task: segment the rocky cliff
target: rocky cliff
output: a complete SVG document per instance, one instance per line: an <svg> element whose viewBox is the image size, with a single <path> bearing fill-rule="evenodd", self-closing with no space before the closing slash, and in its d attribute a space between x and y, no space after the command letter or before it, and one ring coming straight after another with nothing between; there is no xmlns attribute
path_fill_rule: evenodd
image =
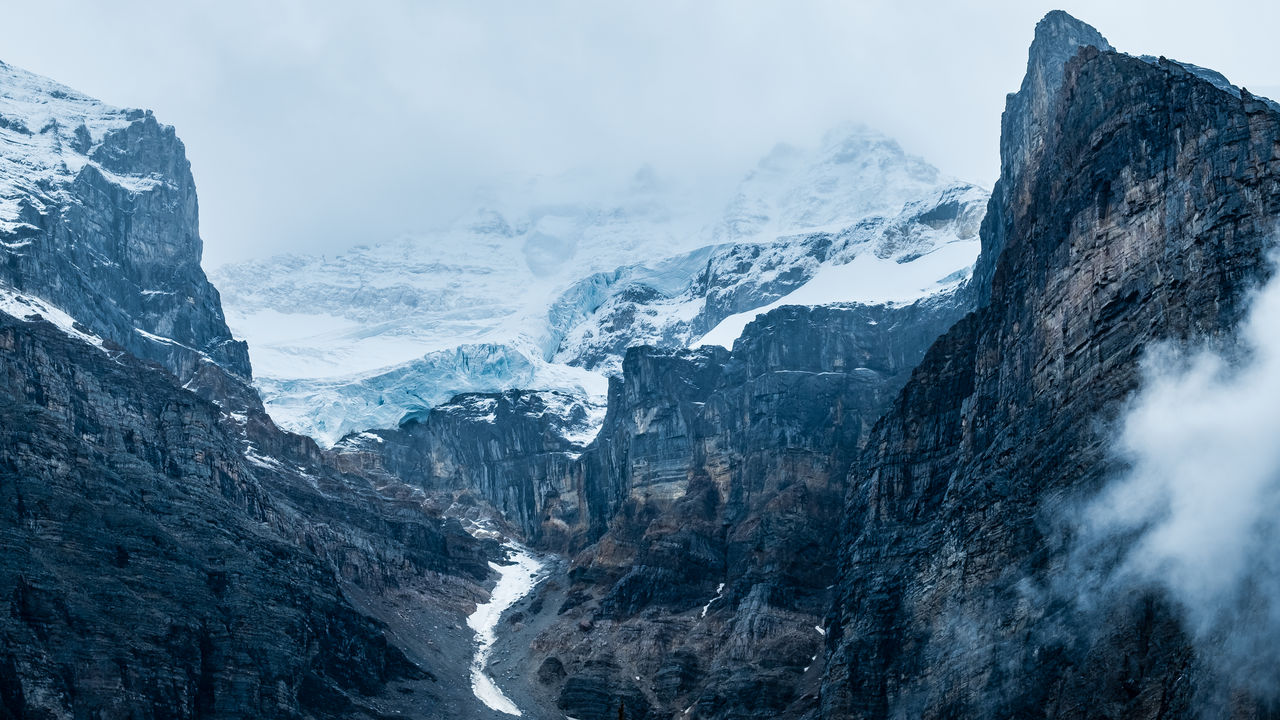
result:
<svg viewBox="0 0 1280 720"><path fill-rule="evenodd" d="M398 428L352 434L332 449L341 465L385 477L388 482L403 481L432 494L463 493L488 506L494 514L515 526L525 539L543 549L565 551L575 542L583 516L576 481L581 476L578 459L597 430L601 409L568 394L552 391L515 391L500 393L475 393L456 396L452 401L405 420Z"/></svg>
<svg viewBox="0 0 1280 720"><path fill-rule="evenodd" d="M423 511L419 498L396 499L360 478L327 468L311 441L277 432L264 415L230 413L184 389L168 372L118 351L83 342L40 320L23 321L0 313L0 429L0 492L4 497L0 531L6 551L0 563L0 593L10 605L0 624L0 695L5 717L334 717L377 716L410 698L429 707L452 694L429 669L445 663L413 650L413 638L375 619L381 606L425 602L461 611L488 576L483 550L454 523L451 527Z"/></svg>
<svg viewBox="0 0 1280 720"><path fill-rule="evenodd" d="M1275 679L1211 676L1184 629L1182 615L1157 586L1128 584L1093 592L1071 564L1073 512L1120 469L1112 443L1117 418L1140 379L1139 360L1156 341L1228 340L1245 310L1250 292L1270 273L1266 259L1280 212L1280 112L1245 92L1224 90L1178 63L1138 59L1113 52L1090 27L1054 12L1038 28L1027 81L1005 112L1002 175L983 229L986 304L938 340L869 439L850 476L839 580L831 622L821 706L825 717L1132 717L1273 717L1276 710L1254 692ZM1042 63L1068 57L1059 79Z"/></svg>
<svg viewBox="0 0 1280 720"><path fill-rule="evenodd" d="M1048 126L1052 122L1053 102L1062 84L1065 65L1083 46L1112 51L1111 45L1097 30L1062 11L1051 11L1036 26L1034 39L1030 48L1027 69L1019 90L1009 95L1001 119L1000 150L1001 174L993 190L988 213L984 220L980 236L982 250L975 265L970 289L982 305L988 299L992 273L1006 242L1006 212L1020 200L1015 197L1021 177L1032 157L1043 149Z"/></svg>
<svg viewBox="0 0 1280 720"><path fill-rule="evenodd" d="M149 111L116 109L47 80L0 62L0 258L0 283L53 304L105 339L113 341L137 357L159 362L185 382L199 374L202 363L211 362L243 382L251 377L247 346L233 338L225 323L218 293L202 272L196 189L183 145L172 127L160 124Z"/></svg>
<svg viewBox="0 0 1280 720"><path fill-rule="evenodd" d="M147 112L115 110L41 78L0 64L0 401L0 593L10 608L0 619L0 718L382 717L398 713L457 714L477 707L466 680L471 636L461 619L485 593L498 545L473 538L417 488L343 466L309 439L279 431L252 391L245 344L230 339L217 296L201 270L195 191L180 140Z"/></svg>
<svg viewBox="0 0 1280 720"><path fill-rule="evenodd" d="M867 432L931 342L964 312L954 295L906 306L784 307L751 324L731 353L717 347L685 352L637 347L626 354L623 377L613 383L604 428L582 456L580 493L586 546L572 557L562 593L526 620L541 632L530 638L531 652L521 662L540 669L534 693L576 718L617 717L620 702L627 717L665 717L695 706L700 717L769 717L798 714L815 706L822 619L829 604L836 563L835 543L848 464Z"/></svg>

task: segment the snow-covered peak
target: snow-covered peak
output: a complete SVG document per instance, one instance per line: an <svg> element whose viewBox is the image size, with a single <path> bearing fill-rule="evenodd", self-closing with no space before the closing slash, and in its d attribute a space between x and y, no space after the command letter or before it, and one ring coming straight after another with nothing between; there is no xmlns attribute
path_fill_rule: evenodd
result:
<svg viewBox="0 0 1280 720"><path fill-rule="evenodd" d="M26 222L22 212L24 201L36 212L43 210L42 202L61 185L68 183L88 164L93 165L109 180L131 189L146 190L158 181L149 177L110 172L90 158L107 133L122 128L149 115L146 111L115 108L48 79L0 62L0 232L12 232Z"/></svg>
<svg viewBox="0 0 1280 720"><path fill-rule="evenodd" d="M697 340L726 318L745 324L754 309L774 303L819 275L821 268L873 260L910 286L893 297L930 293L958 283L977 249L973 241L987 193L947 178L883 134L856 124L831 131L812 149L779 144L750 169L727 204L681 187L650 166L613 180L581 173L497 183L478 192L474 204L444 228L388 242L354 247L337 255L287 256L215 269L230 326L249 342L260 390L276 421L329 443L348 432L393 425L406 414L436 405L459 392L491 392L514 388L603 395L605 373L616 369L626 346L643 343L680 346ZM876 300L884 293L827 273L815 301ZM914 273L901 273L907 263L945 247ZM733 342L728 324L710 341Z"/></svg>
<svg viewBox="0 0 1280 720"><path fill-rule="evenodd" d="M0 62L0 282L64 310L85 327L143 359L159 362L181 378L208 359L238 378L247 380L251 374L246 347L233 341L224 320L218 297L202 271L196 193L185 149L172 127L162 125L147 111L118 109L24 70Z"/></svg>
<svg viewBox="0 0 1280 720"><path fill-rule="evenodd" d="M771 241L780 236L806 232L838 230L865 216L896 216L908 202L916 200L948 181L930 164L905 152L895 140L863 125L850 123L829 131L816 148L804 149L785 144L776 145L741 182L712 238L715 242Z"/></svg>
<svg viewBox="0 0 1280 720"><path fill-rule="evenodd" d="M578 279L647 258L678 254L703 242L697 229L704 225L684 197L649 168L634 175L612 183L575 174L494 185L477 193L476 205L447 226L415 236L351 248L334 255L289 255L217 268L213 274L233 329L250 341L256 375L279 380L344 377L394 366L466 344L534 344L542 357L554 352L553 340L545 331L547 308Z"/></svg>

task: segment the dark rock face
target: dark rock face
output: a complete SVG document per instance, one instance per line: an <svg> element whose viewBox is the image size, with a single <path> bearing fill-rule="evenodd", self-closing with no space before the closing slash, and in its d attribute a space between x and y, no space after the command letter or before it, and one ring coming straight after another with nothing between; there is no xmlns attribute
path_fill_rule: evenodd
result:
<svg viewBox="0 0 1280 720"><path fill-rule="evenodd" d="M1000 154L1001 160L1001 175L994 188L980 234L982 251L975 265L970 288L978 298L978 304L984 304L988 298L995 266L1006 243L1007 217L1012 207L1025 203L1025 198L1017 197L1021 176L1034 156L1042 151L1054 110L1053 102L1063 82L1065 64L1084 46L1108 51L1114 49L1097 30L1061 11L1051 11L1037 24L1034 39L1029 51L1027 71L1018 92L1009 94L1001 122Z"/></svg>
<svg viewBox="0 0 1280 720"><path fill-rule="evenodd" d="M715 346L694 350L664 350L641 346L627 351L623 364L623 377L611 377L607 415L597 438L582 459L582 491L586 508L587 534L593 540L603 534L631 491L662 495L679 494L694 461L695 428L705 403L721 378L730 352Z"/></svg>
<svg viewBox="0 0 1280 720"><path fill-rule="evenodd" d="M17 187L21 223L0 228L0 283L38 297L62 309L101 336L111 340L138 357L160 363L185 382L193 377L204 361L212 361L235 377L246 381L251 374L246 344L235 340L226 326L217 291L207 280L200 265L202 246L198 231L198 208L195 186L183 145L171 126L161 125L149 111L112 109L52 84L44 90L53 105L68 104L65 116L39 130L39 136L55 136L56 161L81 168L71 176L55 175L48 181ZM32 82L20 71L2 65L0 83ZM108 117L109 126L96 139L83 123L99 122ZM82 123L73 128L58 123Z"/></svg>
<svg viewBox="0 0 1280 720"><path fill-rule="evenodd" d="M544 682L564 713L580 719L617 717L621 702L627 717L666 717L696 705L699 717L770 717L799 714L815 706L822 636L817 628L829 605L847 467L869 429L930 343L964 312L956 296L904 307L782 307L751 324L731 354L718 347L686 352L639 347L627 352L623 377L612 384L606 425L581 459L589 545L572 558L566 601L542 612L553 617L549 628L533 641L528 667L554 667Z"/></svg>
<svg viewBox="0 0 1280 720"><path fill-rule="evenodd" d="M983 232L984 248L1002 250L990 263L988 302L935 343L893 406L877 425L850 475L840 574L822 690L822 711L826 717L1111 717L1160 718L1192 716L1209 684L1226 681L1231 707L1216 707L1224 717L1273 717L1241 678L1209 678L1180 627L1179 614L1156 588L1132 588L1077 603L1076 587L1064 593L1071 536L1062 530L1072 502L1093 494L1116 468L1108 451L1113 422L1139 381L1138 361L1152 341L1227 338L1244 312L1249 291L1265 278L1280 204L1280 113L1246 93L1228 93L1174 62L1151 63L1106 51L1092 30L1051 14L1055 34L1095 40L1066 63L1060 83L1035 79L1038 51L1032 47L1031 96L1011 98L1005 120L1004 171Z"/></svg>
<svg viewBox="0 0 1280 720"><path fill-rule="evenodd" d="M432 493L470 492L482 499L522 532L526 539L542 547L560 550L567 548L582 517L574 480L579 476L578 463L594 409L575 397L552 391L510 391L502 393L477 393L461 395L449 402L403 422L398 429L359 433L346 438L333 448L341 465L398 478Z"/></svg>
<svg viewBox="0 0 1280 720"><path fill-rule="evenodd" d="M401 701L392 684L429 706L440 694L427 665L389 642L386 627L352 604L347 594L431 598L439 604L447 590L463 605L488 574L482 550L456 525L450 530L413 503L394 501L357 477L341 475L319 463L313 442L274 431L264 415L233 417L184 389L166 371L70 338L46 323L0 317L0 509L5 552L0 560L0 595L10 603L0 622L5 717L200 717L204 716L341 717L372 715Z"/></svg>

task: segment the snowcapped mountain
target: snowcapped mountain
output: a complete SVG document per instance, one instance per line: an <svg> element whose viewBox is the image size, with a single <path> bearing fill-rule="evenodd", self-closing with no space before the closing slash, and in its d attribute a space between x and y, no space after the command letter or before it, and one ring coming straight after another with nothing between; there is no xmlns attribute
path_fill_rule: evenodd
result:
<svg viewBox="0 0 1280 720"><path fill-rule="evenodd" d="M920 200L950 181L935 168L919 158L906 154L894 140L861 124L846 124L828 131L817 148L803 149L785 143L775 146L743 179L710 236L716 242L771 241L780 236L802 232L842 230L855 218L896 215L906 204Z"/></svg>
<svg viewBox="0 0 1280 720"><path fill-rule="evenodd" d="M160 124L149 111L114 108L40 76L0 62L0 291L20 295L61 311L98 336L119 345L139 357L162 364L186 382L209 368L224 370L242 382L251 376L245 344L234 340L225 323L217 293L203 273L195 187L183 146L172 127Z"/></svg>
<svg viewBox="0 0 1280 720"><path fill-rule="evenodd" d="M330 444L353 430L395 426L407 412L423 411L447 401L459 392L492 392L521 388L558 389L603 402L607 382L600 374L548 361L559 344L547 321L547 311L559 295L584 275L604 271L652 254L678 253L695 245L700 221L684 201L644 168L620 188L591 190L592 202L581 200L592 184L578 177L542 179L487 192L479 207L443 230L376 245L355 247L336 256L292 255L220 268L213 274L223 291L230 322L241 336L252 340L254 365L260 389L277 422Z"/></svg>
<svg viewBox="0 0 1280 720"><path fill-rule="evenodd" d="M947 178L882 134L858 125L830 132L816 149L776 146L745 178L720 210L700 205L646 168L616 189L579 177L543 179L488 194L476 209L446 229L382 244L355 247L336 256L291 255L219 268L213 272L234 330L250 342L259 388L276 422L330 444L352 431L395 426L404 416L441 405L460 392L496 392L515 388L558 390L602 406L608 373L616 373L626 347L639 344L681 347L700 342L729 345L759 310L787 303L878 302L909 301L958 286L978 251L977 232L988 196L982 189Z"/></svg>
<svg viewBox="0 0 1280 720"><path fill-rule="evenodd" d="M956 183L932 189L922 198L908 203L895 216L867 216L840 230L799 233L767 242L722 244L660 263L631 266L609 276L588 278L564 296L553 310L568 305L583 310L562 339L554 360L616 374L625 348L637 344L676 346L714 344L730 347L755 316L783 305L820 305L843 302L908 303L928 295L955 290L968 276L968 269L978 250L977 232L986 206L988 194L977 187ZM684 261L684 284L671 283L671 267ZM599 298L594 306L580 298L588 294Z"/></svg>
<svg viewBox="0 0 1280 720"><path fill-rule="evenodd" d="M447 228L416 237L352 248L336 256L290 255L218 268L214 274L225 296L234 326L255 341L254 364L266 377L317 378L362 373L419 358L424 354L476 343L507 342L523 334L540 345L554 341L528 329L543 326L546 309L563 290L585 275L612 269L644 257L674 254L697 246L696 224L687 211L671 208L675 201L647 171L641 171L629 184L588 204L573 197L588 190L576 177L533 181L481 199L481 205Z"/></svg>

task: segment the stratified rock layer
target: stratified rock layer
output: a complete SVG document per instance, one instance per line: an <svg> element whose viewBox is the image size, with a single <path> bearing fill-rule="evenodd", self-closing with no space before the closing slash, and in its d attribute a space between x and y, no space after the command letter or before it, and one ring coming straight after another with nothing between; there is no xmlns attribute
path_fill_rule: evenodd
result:
<svg viewBox="0 0 1280 720"><path fill-rule="evenodd" d="M587 546L572 558L564 601L541 608L545 628L532 642L532 654L520 662L531 668L549 668L539 689L566 714L580 719L617 717L620 703L627 717L665 717L695 706L699 717L771 717L796 715L816 707L822 620L830 604L846 472L868 429L895 395L928 345L964 312L954 296L904 306L784 307L751 324L731 354L719 348L679 351L636 348L626 354L623 377L611 386L609 413L596 442L583 453L581 492Z"/></svg>
<svg viewBox="0 0 1280 720"><path fill-rule="evenodd" d="M1212 678L1182 631L1177 610L1154 588L1128 587L1079 602L1068 562L1072 503L1091 496L1116 468L1110 452L1114 421L1139 380L1139 360L1155 340L1227 339L1245 311L1250 289L1266 278L1280 204L1280 113L1246 93L1226 92L1175 63L1144 61L1087 46L1067 63L1059 86L1041 84L1046 97L1010 101L1010 113L1038 107L1036 142L1006 137L1004 172L983 229L984 249L1002 250L990 271L989 302L938 340L872 435L850 478L839 585L831 621L822 713L831 718L940 717L1186 718L1205 708L1232 717L1269 717L1242 678ZM1213 706L1206 694L1215 683L1226 683L1230 704ZM1045 21L1059 27L1069 20L1055 14ZM1072 39L1093 33L1081 25Z"/></svg>

